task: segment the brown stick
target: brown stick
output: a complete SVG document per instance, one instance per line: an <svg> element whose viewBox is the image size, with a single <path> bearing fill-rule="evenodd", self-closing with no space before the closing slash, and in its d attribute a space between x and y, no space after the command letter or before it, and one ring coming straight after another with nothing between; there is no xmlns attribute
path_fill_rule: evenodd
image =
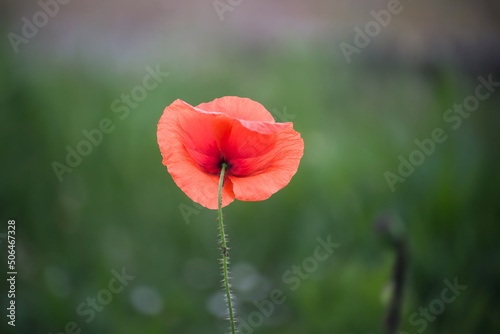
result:
<svg viewBox="0 0 500 334"><path fill-rule="evenodd" d="M407 267L407 256L406 243L404 238L395 241L396 258L395 261L392 274L393 288L393 292L391 300L388 307L386 316L384 321L384 325L388 334L396 334L399 328L401 315L402 296Z"/></svg>

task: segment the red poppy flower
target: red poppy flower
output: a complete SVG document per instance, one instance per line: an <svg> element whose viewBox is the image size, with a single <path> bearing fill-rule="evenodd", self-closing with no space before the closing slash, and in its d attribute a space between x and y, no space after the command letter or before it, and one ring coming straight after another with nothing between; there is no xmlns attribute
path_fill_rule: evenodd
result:
<svg viewBox="0 0 500 334"><path fill-rule="evenodd" d="M177 100L167 107L159 120L157 134L159 146L163 157L163 161L174 181L192 200L210 209L217 209L218 185L222 164L227 164L222 192L222 206L226 206L236 198L243 201L257 201L264 200L287 185L297 170L303 153L304 144L299 133L293 130L293 123L276 123L270 113L259 103L246 98L234 97L224 97L194 107L181 100Z"/></svg>

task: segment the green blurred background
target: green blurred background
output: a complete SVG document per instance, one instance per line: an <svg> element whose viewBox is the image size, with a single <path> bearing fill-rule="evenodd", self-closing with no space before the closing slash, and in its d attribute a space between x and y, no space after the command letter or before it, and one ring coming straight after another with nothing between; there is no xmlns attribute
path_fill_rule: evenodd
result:
<svg viewBox="0 0 500 334"><path fill-rule="evenodd" d="M212 2L175 3L162 1L140 4L129 1L92 2L60 4L58 12L16 54L7 33L21 34L23 19L41 10L40 4L3 4L2 30L5 36L0 57L0 124L2 161L0 167L0 244L2 259L7 258L7 220L16 219L17 276L15 329L7 325L6 261L2 260L2 333L83 333L224 333L228 328L222 296L216 212L199 207L177 188L162 162L156 139L156 126L164 108L178 97L193 105L230 95L248 97L262 103L279 122L291 121L304 140L305 150L301 165L289 185L264 202L235 202L223 210L230 240L232 281L238 314L244 322L257 324L241 333L298 333L353 334L386 333L383 323L392 294L392 272L396 254L388 236L374 228L384 222L403 239L407 249L406 276L401 305L401 333L500 333L500 255L498 239L500 217L499 92L495 91L455 129L442 118L445 111L474 93L480 75L500 81L499 29L495 2L420 2L409 5L348 63L339 46L341 42L353 43L355 26L362 27L373 18L369 11L387 8L386 2L318 2L307 5L299 1L243 2L218 16ZM437 127L448 135L410 176L391 190L383 173L397 173L400 155L407 159L417 147L414 141L428 139ZM52 167L55 161L66 165L67 146L74 150L86 139L82 131L96 129L106 117L114 126L71 171L63 174L61 183ZM112 107L113 102L141 87L146 74L156 67L169 74L125 115ZM317 238L340 244L326 260L318 262L293 290L283 275L295 265L306 266L318 244ZM467 286L451 303L440 303L445 281ZM283 292L285 300L264 317L256 304L265 305L275 288ZM109 293L114 270L134 276L120 292ZM425 321L418 308L432 307L439 313ZM87 298L97 298L96 310L91 318Z"/></svg>

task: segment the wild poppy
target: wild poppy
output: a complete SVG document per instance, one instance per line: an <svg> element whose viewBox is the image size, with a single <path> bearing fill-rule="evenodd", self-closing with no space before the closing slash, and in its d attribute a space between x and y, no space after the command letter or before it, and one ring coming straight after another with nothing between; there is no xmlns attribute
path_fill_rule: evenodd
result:
<svg viewBox="0 0 500 334"><path fill-rule="evenodd" d="M210 209L217 209L218 185L222 164L227 164L222 191L222 206L226 206L235 199L246 201L258 201L267 199L274 193L286 186L296 172L303 154L304 144L299 133L293 130L293 123L276 123L270 113L259 103L247 98L227 96L194 107L181 100L177 100L165 109L159 121L157 131L158 143L163 157L163 161L174 181L192 200Z"/></svg>

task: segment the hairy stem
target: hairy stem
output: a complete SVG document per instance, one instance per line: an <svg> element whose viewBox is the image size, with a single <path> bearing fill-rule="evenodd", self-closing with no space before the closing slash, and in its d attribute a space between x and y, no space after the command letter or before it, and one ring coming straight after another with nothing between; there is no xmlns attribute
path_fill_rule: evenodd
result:
<svg viewBox="0 0 500 334"><path fill-rule="evenodd" d="M224 182L224 176L227 165L228 164L224 163L222 165L218 189L218 216L221 240L223 259L223 268L224 282L226 293L226 297L228 305L229 317L231 328L232 334L235 334L235 325L232 304L231 295L228 276L228 249L226 243L226 238L224 228L222 213L222 190Z"/></svg>

